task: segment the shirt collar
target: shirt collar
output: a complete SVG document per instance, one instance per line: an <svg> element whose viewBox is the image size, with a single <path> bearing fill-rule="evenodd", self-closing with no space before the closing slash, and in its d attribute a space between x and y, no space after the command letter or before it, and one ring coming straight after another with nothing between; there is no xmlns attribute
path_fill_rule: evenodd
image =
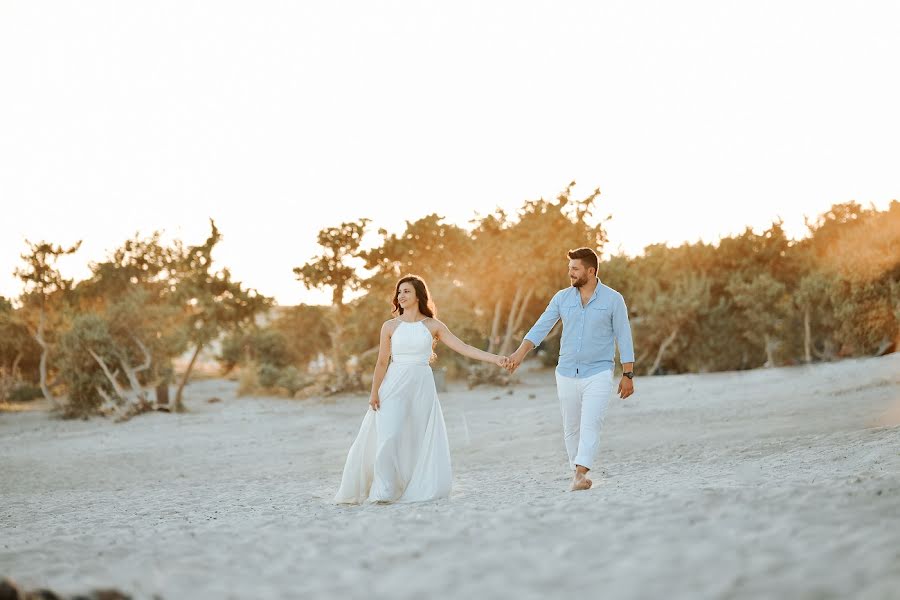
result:
<svg viewBox="0 0 900 600"><path fill-rule="evenodd" d="M597 285L591 297L592 300L597 297L600 291L602 283L599 277L595 277L596 281L597 281Z"/></svg>
<svg viewBox="0 0 900 600"><path fill-rule="evenodd" d="M598 276L594 278L597 280L597 285L588 303L599 295L602 283ZM573 286L570 286L570 290L574 291L576 295L580 294L579 290Z"/></svg>

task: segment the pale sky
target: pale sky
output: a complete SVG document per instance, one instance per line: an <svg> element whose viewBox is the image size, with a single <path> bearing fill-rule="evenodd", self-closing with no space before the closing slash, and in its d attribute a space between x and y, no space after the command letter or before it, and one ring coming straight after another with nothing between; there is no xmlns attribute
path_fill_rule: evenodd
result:
<svg viewBox="0 0 900 600"><path fill-rule="evenodd" d="M513 210L526 199L552 197L574 178L577 198L600 186L599 216L611 215L608 250L634 254L654 242L708 241L783 218L790 235L803 235L803 216L821 213L834 203L855 200L882 208L900 196L900 39L898 2L689 2L589 1L372 2L92 1L0 1L0 296L17 296L21 287L12 276L27 239L69 244L84 239L80 252L62 265L66 276L84 278L88 267L135 233L160 229L191 244L204 240L212 216L225 236L214 258L245 283L285 304L326 301L295 282L292 269L316 255L315 234L322 228L364 216L373 219L373 229L401 230L404 222L435 212L460 225L499 206Z"/></svg>

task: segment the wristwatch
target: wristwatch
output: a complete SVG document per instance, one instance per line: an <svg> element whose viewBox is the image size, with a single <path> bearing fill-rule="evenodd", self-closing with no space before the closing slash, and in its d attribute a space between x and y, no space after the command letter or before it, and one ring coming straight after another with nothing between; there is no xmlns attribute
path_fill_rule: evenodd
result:
<svg viewBox="0 0 900 600"><path fill-rule="evenodd" d="M624 376L630 379L633 379L634 375L634 372L632 371L626 371L628 372L623 372L623 376Z"/></svg>

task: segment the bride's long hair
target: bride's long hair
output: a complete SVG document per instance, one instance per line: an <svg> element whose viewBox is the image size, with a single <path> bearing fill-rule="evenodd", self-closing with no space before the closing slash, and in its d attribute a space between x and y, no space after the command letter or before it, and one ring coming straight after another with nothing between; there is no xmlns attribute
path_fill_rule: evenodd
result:
<svg viewBox="0 0 900 600"><path fill-rule="evenodd" d="M399 304L398 300L400 284L409 283L414 287L418 303L419 312L428 317L434 318L436 314L436 308L432 300L427 286L423 279L416 275L407 275L399 280L396 285L392 301L393 307L392 314L402 315L404 310Z"/></svg>

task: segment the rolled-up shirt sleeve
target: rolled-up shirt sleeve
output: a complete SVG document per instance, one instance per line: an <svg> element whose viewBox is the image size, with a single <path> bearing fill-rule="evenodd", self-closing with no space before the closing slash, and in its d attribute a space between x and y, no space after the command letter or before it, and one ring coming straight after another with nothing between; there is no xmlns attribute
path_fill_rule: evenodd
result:
<svg viewBox="0 0 900 600"><path fill-rule="evenodd" d="M622 296L618 295L617 301L614 305L613 316L613 327L614 333L618 347L621 363L634 363L634 352L632 334L628 317L628 312L626 304Z"/></svg>
<svg viewBox="0 0 900 600"><path fill-rule="evenodd" d="M539 345L549 333L553 327L561 317L559 307L559 302L560 292L553 296L545 310L526 335L524 339L532 342L535 346Z"/></svg>

